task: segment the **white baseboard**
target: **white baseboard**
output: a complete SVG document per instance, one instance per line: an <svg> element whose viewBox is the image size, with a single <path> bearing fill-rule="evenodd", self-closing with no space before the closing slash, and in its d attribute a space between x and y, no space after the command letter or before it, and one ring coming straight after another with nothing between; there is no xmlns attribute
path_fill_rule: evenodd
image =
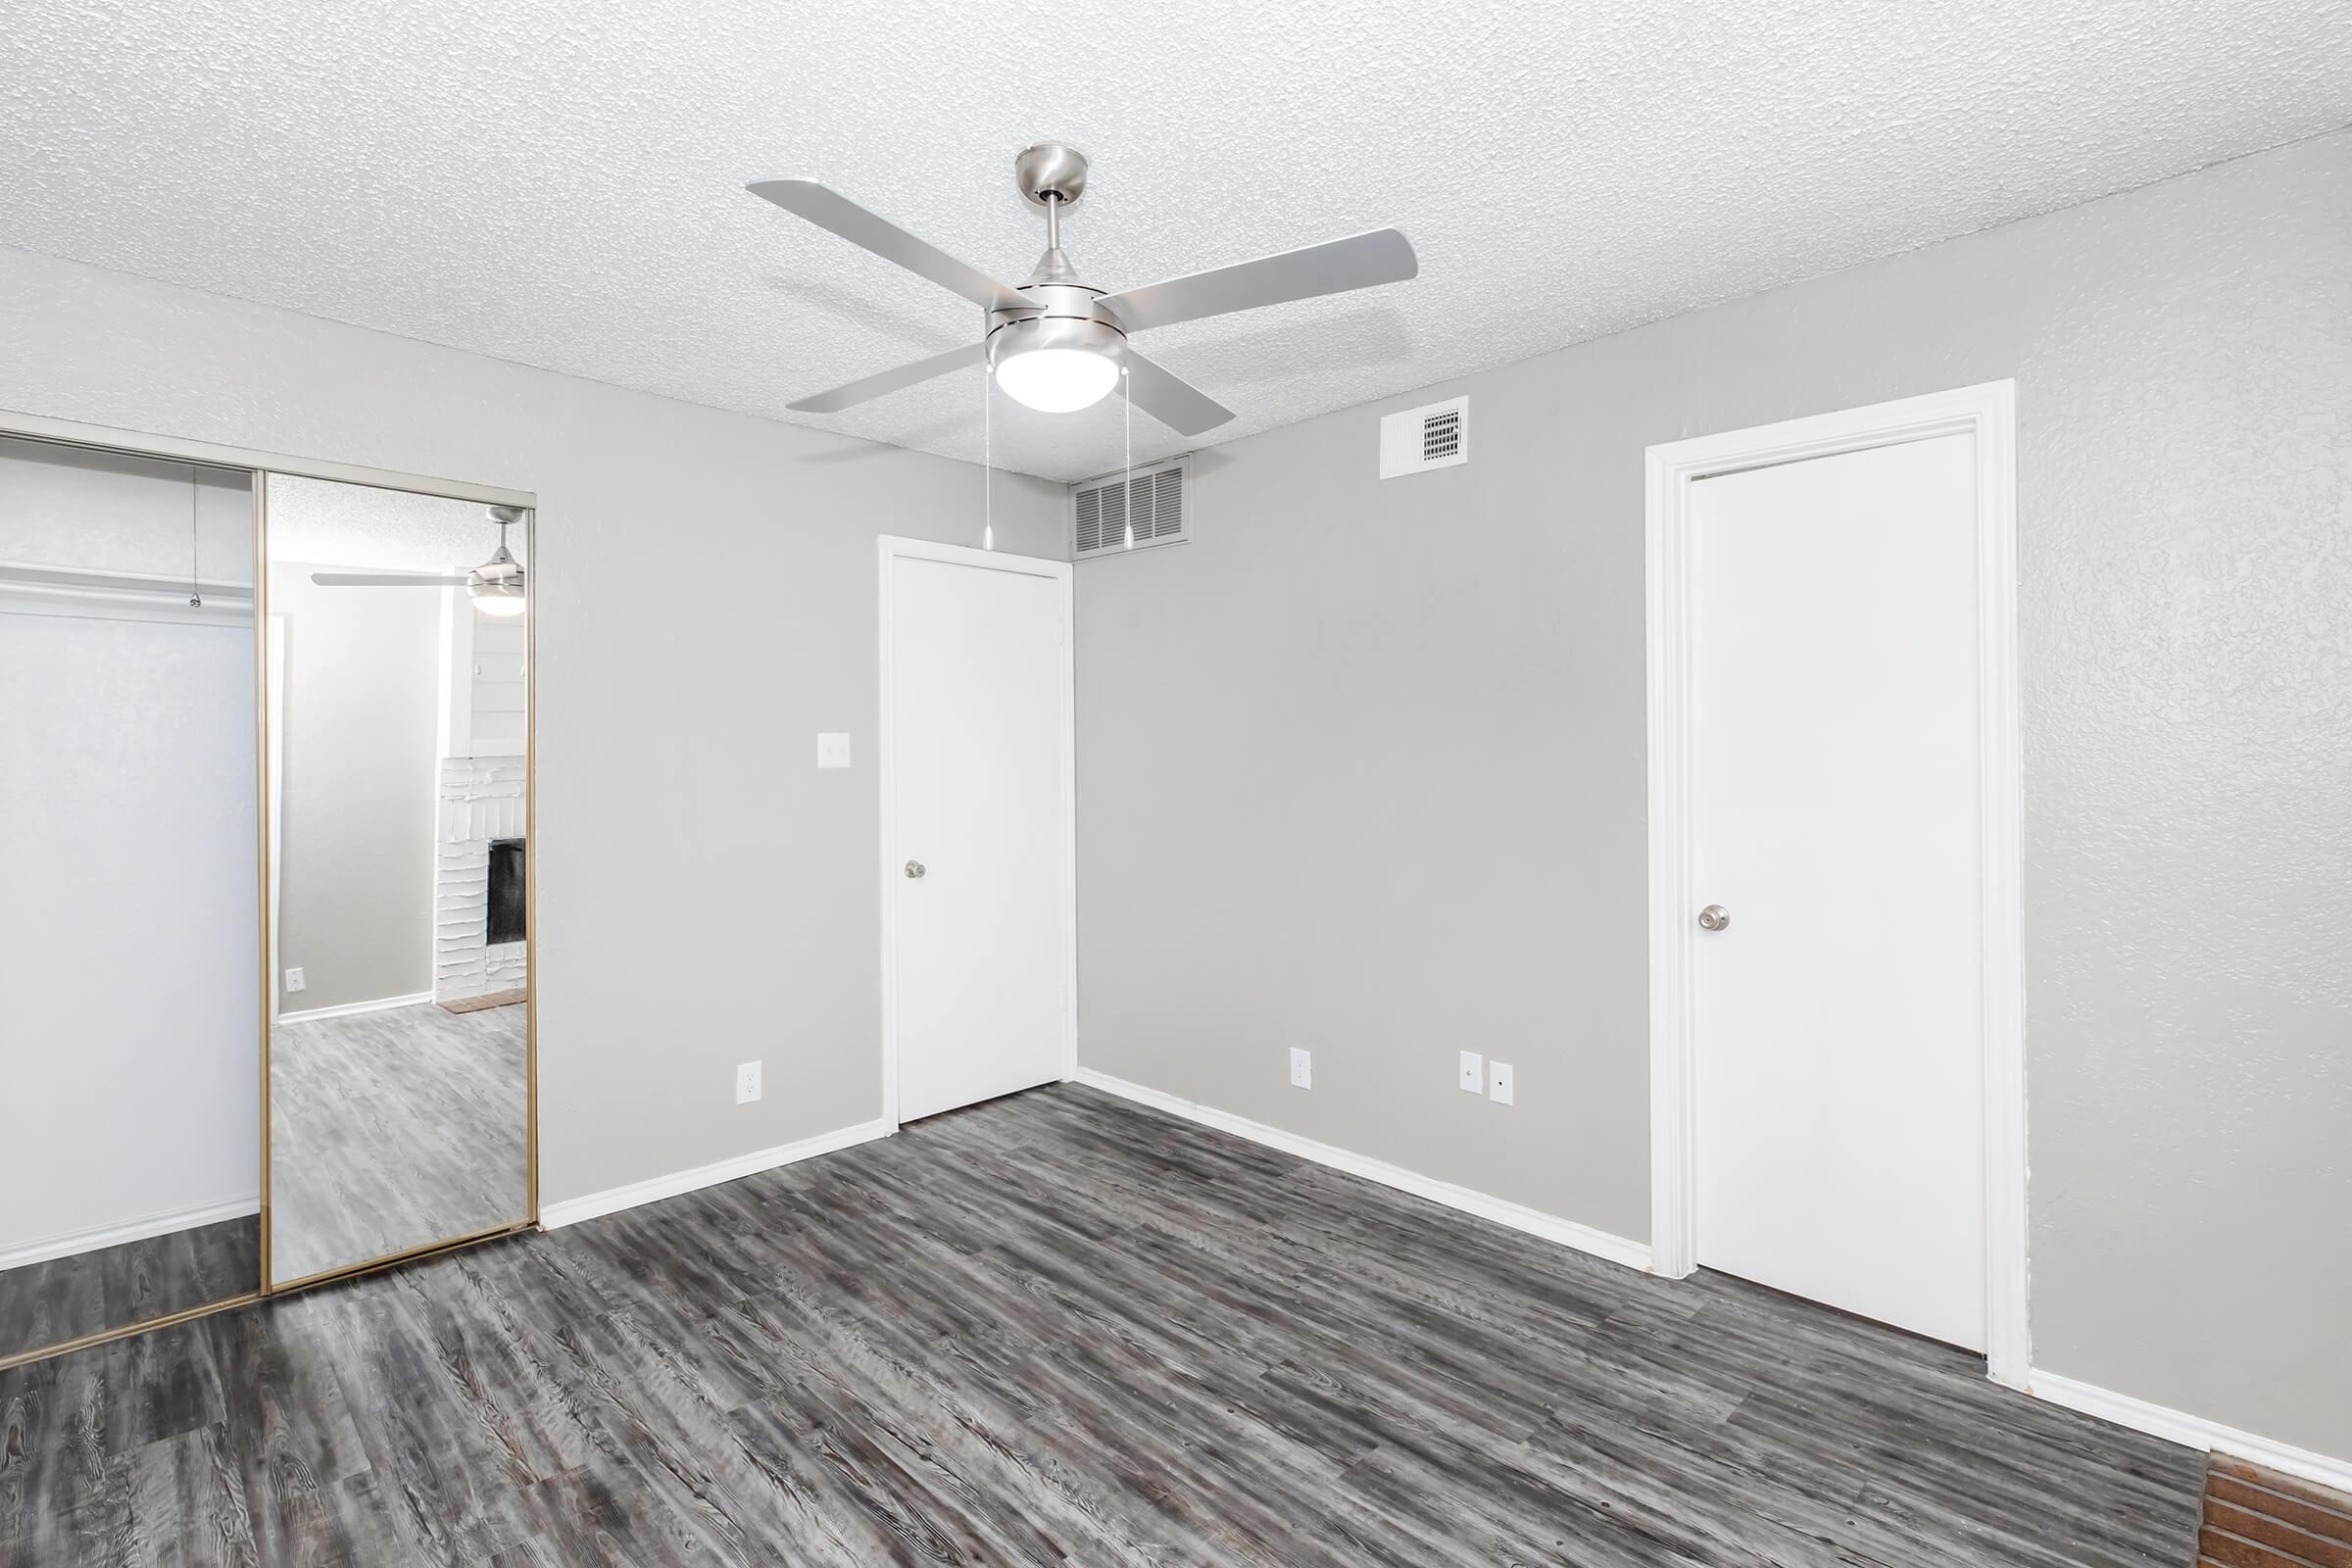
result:
<svg viewBox="0 0 2352 1568"><path fill-rule="evenodd" d="M1129 1101L1322 1164L1634 1269L1648 1271L1651 1261L1648 1246L1479 1192L1104 1074L1095 1069L1080 1067L1074 1081Z"/></svg>
<svg viewBox="0 0 2352 1568"><path fill-rule="evenodd" d="M2031 1375L2029 1390L2035 1396L2066 1407L2193 1448L2230 1455L2340 1492L2352 1493L2352 1461L2327 1456L2109 1390L2036 1369Z"/></svg>
<svg viewBox="0 0 2352 1568"><path fill-rule="evenodd" d="M422 993L352 1003L297 1011L280 1011L276 1020L281 1025L320 1019L354 1015L419 1004L434 1002L436 993L429 991Z"/></svg>
<svg viewBox="0 0 2352 1568"><path fill-rule="evenodd" d="M152 1215L124 1223L49 1236L0 1250L0 1271L74 1255L259 1213L259 1195L247 1196Z"/></svg>
<svg viewBox="0 0 2352 1568"><path fill-rule="evenodd" d="M721 1161L541 1206L539 1228L552 1230L759 1173L891 1135L897 1128L887 1119L877 1119Z"/></svg>

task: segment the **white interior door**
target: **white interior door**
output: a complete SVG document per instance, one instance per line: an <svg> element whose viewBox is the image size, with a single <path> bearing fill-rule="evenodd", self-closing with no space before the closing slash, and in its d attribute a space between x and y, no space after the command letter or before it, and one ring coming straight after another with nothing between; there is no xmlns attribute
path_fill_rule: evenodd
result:
<svg viewBox="0 0 2352 1568"><path fill-rule="evenodd" d="M994 565L888 555L890 796L885 803L895 929L893 986L899 1117L909 1120L1064 1077L1069 954L1069 657L1066 645L1067 567L994 556Z"/></svg>
<svg viewBox="0 0 2352 1568"><path fill-rule="evenodd" d="M1973 1349L1986 1344L1976 438L1960 433L1696 480L1690 502L1691 906L1722 906L1729 923L1692 940L1699 1262Z"/></svg>

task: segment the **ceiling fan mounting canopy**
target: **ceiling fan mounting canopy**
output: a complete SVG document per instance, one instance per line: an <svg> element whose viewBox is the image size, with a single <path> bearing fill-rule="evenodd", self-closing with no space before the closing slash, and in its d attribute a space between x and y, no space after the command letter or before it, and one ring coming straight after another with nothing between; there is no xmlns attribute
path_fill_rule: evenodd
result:
<svg viewBox="0 0 2352 1568"><path fill-rule="evenodd" d="M1077 203L1085 191L1090 162L1084 153L1060 141L1045 140L1026 146L1014 157L1016 182L1026 200L1039 207L1057 206L1065 210Z"/></svg>
<svg viewBox="0 0 2352 1568"><path fill-rule="evenodd" d="M1231 420L1234 413L1134 348L1129 335L1148 328L1411 278L1418 262L1403 233L1390 227L1111 294L1085 281L1060 247L1059 215L1084 195L1090 166L1083 152L1050 139L1024 147L1014 158L1015 185L1047 218L1047 248L1026 282L1014 288L961 262L813 180L796 177L754 182L748 190L977 304L985 314L980 341L793 402L794 412L835 413L971 365L985 365L1008 396L1045 413L1071 412L1091 405L1116 388L1136 406L1187 436Z"/></svg>

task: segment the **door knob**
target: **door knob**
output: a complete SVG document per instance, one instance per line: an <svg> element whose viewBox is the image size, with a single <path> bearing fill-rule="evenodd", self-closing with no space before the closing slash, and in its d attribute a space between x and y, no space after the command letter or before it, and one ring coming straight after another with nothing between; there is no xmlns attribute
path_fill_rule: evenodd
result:
<svg viewBox="0 0 2352 1568"><path fill-rule="evenodd" d="M1702 929L1709 931L1719 931L1727 927L1730 922L1729 912L1722 906L1711 904L1703 908L1697 916L1697 920Z"/></svg>
<svg viewBox="0 0 2352 1568"><path fill-rule="evenodd" d="M919 861L910 859L906 863L905 874L908 879L920 879L926 875L926 867Z"/></svg>

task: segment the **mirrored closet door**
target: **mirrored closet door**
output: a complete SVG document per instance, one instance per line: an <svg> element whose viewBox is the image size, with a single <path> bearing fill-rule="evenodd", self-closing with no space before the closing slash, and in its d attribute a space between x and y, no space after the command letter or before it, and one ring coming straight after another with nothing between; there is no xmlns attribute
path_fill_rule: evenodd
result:
<svg viewBox="0 0 2352 1568"><path fill-rule="evenodd" d="M260 1285L260 960L253 473L65 444L0 437L0 990L8 1009L0 1031L0 1362L250 1297Z"/></svg>
<svg viewBox="0 0 2352 1568"><path fill-rule="evenodd" d="M531 1218L530 1017L529 514L524 510L271 472L264 506L270 1029L269 1033L269 1279L279 1290L386 1259L523 1225Z"/></svg>

